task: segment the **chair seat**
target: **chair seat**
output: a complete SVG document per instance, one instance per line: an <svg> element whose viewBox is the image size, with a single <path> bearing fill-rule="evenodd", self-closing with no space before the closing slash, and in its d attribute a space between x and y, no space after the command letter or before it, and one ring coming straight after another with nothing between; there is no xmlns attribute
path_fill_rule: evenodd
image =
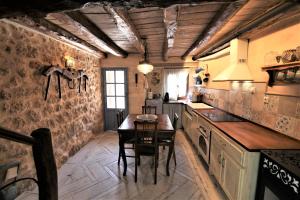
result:
<svg viewBox="0 0 300 200"><path fill-rule="evenodd" d="M144 146L138 146L136 147L138 151L139 155L146 156L151 156L155 155L155 147L146 145L142 145Z"/></svg>

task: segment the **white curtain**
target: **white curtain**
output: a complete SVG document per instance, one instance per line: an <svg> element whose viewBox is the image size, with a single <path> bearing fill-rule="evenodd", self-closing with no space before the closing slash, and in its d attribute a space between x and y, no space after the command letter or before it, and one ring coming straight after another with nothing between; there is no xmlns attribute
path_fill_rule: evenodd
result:
<svg viewBox="0 0 300 200"><path fill-rule="evenodd" d="M164 74L164 93L168 92L169 94L169 98L172 100L177 100L178 97L186 96L187 88L188 69L165 69Z"/></svg>

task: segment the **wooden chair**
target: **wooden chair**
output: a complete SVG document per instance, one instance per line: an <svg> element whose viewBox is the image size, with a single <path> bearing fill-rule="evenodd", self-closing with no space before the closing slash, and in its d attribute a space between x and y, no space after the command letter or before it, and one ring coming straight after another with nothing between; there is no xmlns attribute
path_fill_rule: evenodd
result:
<svg viewBox="0 0 300 200"><path fill-rule="evenodd" d="M139 165L140 161L140 156L153 156L154 158L154 166L155 170L154 175L154 184L158 183L157 182L157 177L158 157L158 146L157 129L158 121L136 121L134 122L135 128L135 177L135 182L137 182L137 166Z"/></svg>
<svg viewBox="0 0 300 200"><path fill-rule="evenodd" d="M175 113L174 116L173 120L172 125L174 129L174 133L171 136L171 137L162 138L161 136L159 139L159 145L164 147L167 146L169 147L169 152L170 150L170 148L173 147L173 153L172 153L175 165L177 165L176 161L175 144L175 140L176 132L177 122L179 118L177 113ZM167 162L167 168L168 166L169 162L168 164ZM167 176L168 174L168 169L167 171Z"/></svg>
<svg viewBox="0 0 300 200"><path fill-rule="evenodd" d="M156 115L157 114L157 110L156 106L142 106L142 113L145 114L155 114Z"/></svg>
<svg viewBox="0 0 300 200"><path fill-rule="evenodd" d="M119 110L116 115L117 117L117 123L118 127L121 125L124 120L124 110ZM129 141L124 144L131 144L131 146L125 146L124 149L134 149L134 145L132 141ZM121 151L120 146L119 148L118 163L118 165L120 165ZM126 157L135 157L131 155L130 155L126 155ZM119 135L119 141L120 139L120 133Z"/></svg>

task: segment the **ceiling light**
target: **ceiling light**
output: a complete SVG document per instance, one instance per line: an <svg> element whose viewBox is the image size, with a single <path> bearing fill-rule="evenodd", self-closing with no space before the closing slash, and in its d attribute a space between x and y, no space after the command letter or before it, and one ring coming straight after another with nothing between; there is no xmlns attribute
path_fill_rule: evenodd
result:
<svg viewBox="0 0 300 200"><path fill-rule="evenodd" d="M147 46L146 39L143 39L143 41L145 48L144 56L144 60L140 62L139 63L137 67L138 71L144 74L145 75L153 70L153 68L154 68L152 64L151 65L147 58Z"/></svg>

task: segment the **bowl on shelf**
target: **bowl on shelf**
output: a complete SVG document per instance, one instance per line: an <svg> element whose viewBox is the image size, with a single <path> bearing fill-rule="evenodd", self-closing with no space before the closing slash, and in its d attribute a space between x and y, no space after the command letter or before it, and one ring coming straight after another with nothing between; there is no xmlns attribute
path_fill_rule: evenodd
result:
<svg viewBox="0 0 300 200"><path fill-rule="evenodd" d="M296 49L289 49L291 50L287 50L283 51L281 58L282 62L285 63L293 62L297 60L296 51Z"/></svg>

